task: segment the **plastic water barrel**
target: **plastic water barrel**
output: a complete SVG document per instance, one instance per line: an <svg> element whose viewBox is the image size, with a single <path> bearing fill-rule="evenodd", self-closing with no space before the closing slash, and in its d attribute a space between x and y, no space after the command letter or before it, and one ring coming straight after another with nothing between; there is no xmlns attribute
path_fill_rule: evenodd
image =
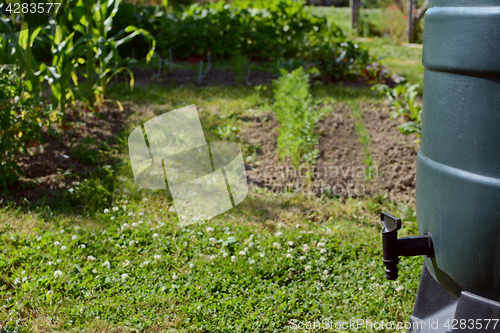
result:
<svg viewBox="0 0 500 333"><path fill-rule="evenodd" d="M435 258L425 258L425 264L432 275L444 288L458 297L461 291L468 291L500 302L500 0L431 0L425 18L423 61L425 71L422 122L422 139L417 162L416 197L418 225L420 235L429 232L433 238Z"/></svg>

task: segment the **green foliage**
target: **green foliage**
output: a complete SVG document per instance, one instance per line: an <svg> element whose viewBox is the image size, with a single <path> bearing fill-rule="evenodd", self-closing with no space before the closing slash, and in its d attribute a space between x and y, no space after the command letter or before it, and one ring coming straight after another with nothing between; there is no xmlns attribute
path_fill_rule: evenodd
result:
<svg viewBox="0 0 500 333"><path fill-rule="evenodd" d="M309 75L305 74L302 67L290 73L281 69L282 76L274 81L274 97L275 101L272 107L280 126L279 130L279 136L277 142L281 158L289 157L293 165L297 167L302 160L311 165L320 152L314 148L318 141L318 136L315 132L316 124L319 119L319 115L313 108L312 98L309 91Z"/></svg>
<svg viewBox="0 0 500 333"><path fill-rule="evenodd" d="M406 83L405 85L401 84L391 89L387 85L381 84L372 87L373 90L384 93L393 111L391 117L395 119L402 116L407 122L402 125L398 126L401 132L406 135L413 133L416 133L419 137L421 134L421 119L422 107L416 101L416 97L418 93L419 84L414 84Z"/></svg>
<svg viewBox="0 0 500 333"><path fill-rule="evenodd" d="M305 6L303 2L290 0L252 1L235 1L230 5L222 1L202 6L195 4L187 8L179 8L167 14L158 7L135 6L123 2L116 17L116 22L132 22L139 27L146 29L158 40L158 51L168 59L170 48L175 58L185 58L191 55L202 55L211 54L212 59L231 58L237 62L246 61L242 57L248 57L285 62L289 59L302 59L317 67L326 79L332 80L341 78L361 71L364 64L368 62L368 53L350 40L332 20L312 14L311 9ZM138 39L129 44L136 50L140 50L143 42ZM122 55L131 53L127 50L122 50ZM240 75L240 68L235 72Z"/></svg>
<svg viewBox="0 0 500 333"><path fill-rule="evenodd" d="M360 75L364 75L364 70L370 61L368 50L346 37L342 31L330 21L328 21L328 28L318 32L311 32L308 37L303 53L303 58L313 63L325 79L331 82L339 80L349 76Z"/></svg>
<svg viewBox="0 0 500 333"><path fill-rule="evenodd" d="M42 141L41 131L43 126L49 126L49 113L46 106L39 100L37 96L30 93L31 90L24 78L17 75L15 67L7 66L0 66L0 187L5 189L16 180L21 171L13 159L16 154L22 151L26 152L28 147Z"/></svg>
<svg viewBox="0 0 500 333"><path fill-rule="evenodd" d="M72 157L88 165L98 165L102 161L108 157L111 148L106 142L102 142L98 144L94 138L87 138L82 141L77 143L73 141L70 148L72 153Z"/></svg>
<svg viewBox="0 0 500 333"><path fill-rule="evenodd" d="M82 210L91 215L109 205L112 199L111 192L112 194L114 183L114 177L113 173L116 171L109 165L107 165L94 171L86 179L74 182L71 188L63 194L63 198L67 200L72 207L72 210L77 211ZM97 156L99 154L93 153ZM91 157L89 153L87 156Z"/></svg>

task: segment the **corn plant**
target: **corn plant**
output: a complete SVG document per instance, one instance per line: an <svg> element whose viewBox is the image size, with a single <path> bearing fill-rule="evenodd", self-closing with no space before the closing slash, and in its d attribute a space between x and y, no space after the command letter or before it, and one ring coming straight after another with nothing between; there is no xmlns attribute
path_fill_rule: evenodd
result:
<svg viewBox="0 0 500 333"><path fill-rule="evenodd" d="M0 18L0 31L2 31L2 35L0 38L0 63L6 65L17 65L18 70L23 71L27 79L25 82L27 89L32 92L37 91L41 88L40 84L43 79L43 75L45 67L44 63L38 64L32 55L31 50L34 41L41 29L41 27L29 28L24 29L16 33L9 19L7 18ZM27 25L26 21L24 24Z"/></svg>
<svg viewBox="0 0 500 333"><path fill-rule="evenodd" d="M309 77L301 67L289 73L283 69L281 71L281 77L274 81L274 97L275 101L272 108L280 125L279 129L278 146L278 150L282 159L288 157L294 166L298 167L301 161L306 162L309 168L308 173L308 181L311 181L313 161L318 157L319 151L313 147L318 143L319 136L315 133L316 125L320 118L319 115L313 108L313 102L310 93Z"/></svg>
<svg viewBox="0 0 500 333"><path fill-rule="evenodd" d="M72 99L75 99L75 93L74 89L70 84L71 79L75 87L78 87L78 79L76 73L76 68L83 62L81 56L85 49L87 41L92 37L87 35L75 39L75 31L66 35L66 28L62 25L56 25L54 34L50 36L52 43L52 64L48 68L48 72L47 79L50 85L52 93L52 101L53 107L59 106L61 116L62 127L65 128L65 111L67 102Z"/></svg>
<svg viewBox="0 0 500 333"><path fill-rule="evenodd" d="M146 60L149 62L154 52L156 42L146 30L137 28L133 26L129 26L124 29L119 31L115 36L110 37L109 34L112 29L113 18L118 11L121 0L114 0L102 1L98 0L84 1L80 0L77 4L71 14L70 19L73 25L73 29L84 35L91 36L87 41L86 54L86 72L85 76L87 81L86 87L87 91L87 102L92 109L94 106L94 98L96 95L101 102L106 98L107 86L113 76L124 71L128 72L130 76L130 86L133 87L133 73L126 67L115 68L114 66L118 59L118 47L126 43L136 36L140 34L151 42L151 48L147 55ZM97 73L97 82L94 81L94 77Z"/></svg>

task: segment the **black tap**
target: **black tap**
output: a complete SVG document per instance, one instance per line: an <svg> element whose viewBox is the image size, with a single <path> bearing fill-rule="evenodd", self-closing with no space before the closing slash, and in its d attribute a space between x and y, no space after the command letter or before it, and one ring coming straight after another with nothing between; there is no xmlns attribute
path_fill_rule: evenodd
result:
<svg viewBox="0 0 500 333"><path fill-rule="evenodd" d="M409 256L426 255L429 257L434 257L434 249L431 236L428 232L424 236L397 238L397 232L401 227L401 220L398 218L386 213L382 213L381 217L381 221L384 228L382 231L383 251L383 261L386 266L386 278L390 280L395 280L398 276L398 270L399 256Z"/></svg>

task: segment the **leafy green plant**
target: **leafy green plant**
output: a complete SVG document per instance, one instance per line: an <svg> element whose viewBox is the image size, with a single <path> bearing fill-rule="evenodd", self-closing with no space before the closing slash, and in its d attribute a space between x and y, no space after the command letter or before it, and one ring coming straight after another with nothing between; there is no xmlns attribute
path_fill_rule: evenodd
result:
<svg viewBox="0 0 500 333"><path fill-rule="evenodd" d="M72 141L71 147L72 157L88 165L98 165L102 160L106 158L111 148L106 142L98 144L94 138L87 138L82 141L77 143Z"/></svg>
<svg viewBox="0 0 500 333"><path fill-rule="evenodd" d="M421 134L421 120L422 106L415 100L418 93L419 84L413 84L407 83L405 84L401 84L392 89L384 84L379 84L372 87L371 89L382 93L385 95L393 111L391 115L392 119L395 119L402 116L407 122L397 127L405 136L415 132L419 137Z"/></svg>
<svg viewBox="0 0 500 333"><path fill-rule="evenodd" d="M297 168L301 161L306 162L309 168L309 181L311 177L312 164L315 158L319 155L319 151L313 147L318 143L318 136L315 132L316 124L320 118L318 114L313 108L313 102L309 90L309 77L304 71L302 67L289 73L285 70L281 70L282 76L274 81L274 97L275 101L272 108L280 125L279 130L279 136L277 142L281 158L289 157L292 164Z"/></svg>
<svg viewBox="0 0 500 333"><path fill-rule="evenodd" d="M27 152L28 147L38 144L42 141L41 128L50 124L50 116L48 108L42 103L36 95L31 93L31 88L25 80L16 73L16 68L12 66L5 66L0 66L0 186L5 190L17 179L21 171L13 159L15 155L22 151Z"/></svg>

